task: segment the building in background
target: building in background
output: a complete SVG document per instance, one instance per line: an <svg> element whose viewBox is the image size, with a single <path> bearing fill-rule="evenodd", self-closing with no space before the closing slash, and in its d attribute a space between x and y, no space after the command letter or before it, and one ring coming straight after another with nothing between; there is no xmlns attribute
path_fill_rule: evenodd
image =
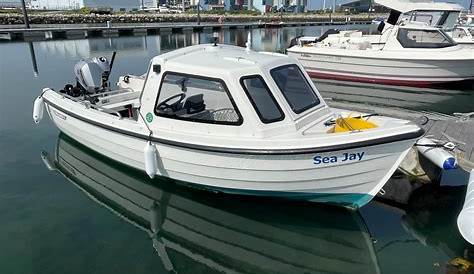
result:
<svg viewBox="0 0 474 274"><path fill-rule="evenodd" d="M203 10L224 10L225 8L225 0L200 0L200 5Z"/></svg>
<svg viewBox="0 0 474 274"><path fill-rule="evenodd" d="M371 7L371 0L358 0L350 2L343 4L341 4L339 9L342 11L351 12L368 12Z"/></svg>
<svg viewBox="0 0 474 274"><path fill-rule="evenodd" d="M30 4L30 8L40 10L65 10L78 9L82 8L81 4L84 2L80 0L69 0L65 1L57 0L31 0Z"/></svg>
<svg viewBox="0 0 474 274"><path fill-rule="evenodd" d="M300 12L305 11L307 6L308 0L225 0L224 2L225 10L245 10L243 9L251 10L255 10L264 13L270 12L283 7L292 7L295 12L299 11Z"/></svg>
<svg viewBox="0 0 474 274"><path fill-rule="evenodd" d="M142 9L145 8L157 8L159 5L159 0L140 0L140 6Z"/></svg>
<svg viewBox="0 0 474 274"><path fill-rule="evenodd" d="M131 10L138 9L142 4L142 0L31 0L30 5L29 5L32 9L43 10L67 10L78 9L86 7L94 9L95 8L106 8L114 10Z"/></svg>
<svg viewBox="0 0 474 274"><path fill-rule="evenodd" d="M390 10L382 6L376 4L371 0L357 0L338 5L340 6L335 9L343 12L360 13L369 12L369 10L373 12L387 12Z"/></svg>
<svg viewBox="0 0 474 274"><path fill-rule="evenodd" d="M14 9L21 8L21 2L19 1L13 1L7 0L9 1L0 1L0 9ZM25 1L27 6L29 5L29 1Z"/></svg>

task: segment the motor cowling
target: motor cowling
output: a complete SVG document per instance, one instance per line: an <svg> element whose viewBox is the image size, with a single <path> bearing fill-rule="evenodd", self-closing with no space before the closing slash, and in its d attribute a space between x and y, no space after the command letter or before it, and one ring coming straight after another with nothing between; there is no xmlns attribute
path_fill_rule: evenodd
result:
<svg viewBox="0 0 474 274"><path fill-rule="evenodd" d="M95 93L104 91L108 86L108 77L110 73L111 66L106 57L95 57L90 59L84 59L78 62L74 67L74 71L76 78L78 84L82 90L88 93Z"/></svg>

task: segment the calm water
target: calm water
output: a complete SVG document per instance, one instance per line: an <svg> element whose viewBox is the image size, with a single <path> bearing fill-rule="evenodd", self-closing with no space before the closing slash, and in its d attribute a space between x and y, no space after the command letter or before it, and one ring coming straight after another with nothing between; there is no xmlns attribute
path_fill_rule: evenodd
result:
<svg viewBox="0 0 474 274"><path fill-rule="evenodd" d="M80 58L101 55L110 56L113 50L119 50L111 80L128 73L140 74L145 72L147 63L152 56L180 47L210 41L212 32L140 37L101 38L90 40L74 40L0 44L0 218L0 273L171 273L347 273L455 273L448 263L455 258L474 259L474 248L462 239L457 231L455 220L464 199L466 176L460 173L444 174L445 185L440 187L425 186L413 193L407 206L398 208L375 201L357 212L315 204L219 195L176 186L171 180L149 180L142 174L101 157L59 133L47 118L39 125L34 125L31 116L32 103L43 87L61 88L64 84L73 80L72 67ZM416 109L427 109L440 112L472 111L473 93L468 90L431 90L415 89L415 93L425 98L418 103L400 98L395 104ZM303 34L319 35L321 28L262 29L252 30L254 49L280 52L292 37ZM363 86L348 83L318 83L322 91L329 95L337 88L357 93ZM226 43L244 45L247 35L245 30L218 33L219 39ZM42 153L55 161L56 171L48 170L41 159ZM407 88L367 87L387 91L409 92ZM32 47L36 56L37 70L33 64L30 53ZM426 102L430 100L435 100L428 108ZM377 99L376 104L387 103Z"/></svg>

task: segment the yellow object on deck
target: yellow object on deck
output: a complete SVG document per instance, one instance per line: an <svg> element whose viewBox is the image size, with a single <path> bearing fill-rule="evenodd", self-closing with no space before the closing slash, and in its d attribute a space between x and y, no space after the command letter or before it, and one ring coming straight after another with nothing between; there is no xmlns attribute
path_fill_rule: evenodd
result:
<svg viewBox="0 0 474 274"><path fill-rule="evenodd" d="M349 117L343 118L345 117L340 117L335 120L335 125L327 132L330 133L336 133L352 131L359 131L378 127L377 125L373 123L368 121L368 119L365 119L361 116L355 117L351 117L351 115L347 116Z"/></svg>

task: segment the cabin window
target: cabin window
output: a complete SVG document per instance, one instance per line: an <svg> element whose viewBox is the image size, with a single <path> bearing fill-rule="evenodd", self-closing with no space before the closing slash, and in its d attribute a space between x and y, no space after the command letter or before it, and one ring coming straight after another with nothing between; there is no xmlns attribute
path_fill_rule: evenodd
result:
<svg viewBox="0 0 474 274"><path fill-rule="evenodd" d="M197 122L232 125L241 125L243 120L224 82L220 79L211 78L170 72L165 72L162 79L155 108L155 114L159 116Z"/></svg>
<svg viewBox="0 0 474 274"><path fill-rule="evenodd" d="M283 120L284 119L284 115L281 109L264 80L260 75L254 75L252 76L246 76L241 78L240 82L247 96L252 104L260 119L264 123L270 123Z"/></svg>
<svg viewBox="0 0 474 274"><path fill-rule="evenodd" d="M297 65L288 65L272 69L270 73L282 93L292 109L297 114L301 113L321 103L320 101L300 69Z"/></svg>
<svg viewBox="0 0 474 274"><path fill-rule="evenodd" d="M459 16L460 12L443 12L443 14L439 20L437 26L437 27L441 27L443 29L448 28L452 28L455 24L456 26Z"/></svg>
<svg viewBox="0 0 474 274"><path fill-rule="evenodd" d="M411 29L400 28L397 35L397 39L404 48L440 48L447 47L455 45L455 42L443 32L439 30L412 29Z"/></svg>

